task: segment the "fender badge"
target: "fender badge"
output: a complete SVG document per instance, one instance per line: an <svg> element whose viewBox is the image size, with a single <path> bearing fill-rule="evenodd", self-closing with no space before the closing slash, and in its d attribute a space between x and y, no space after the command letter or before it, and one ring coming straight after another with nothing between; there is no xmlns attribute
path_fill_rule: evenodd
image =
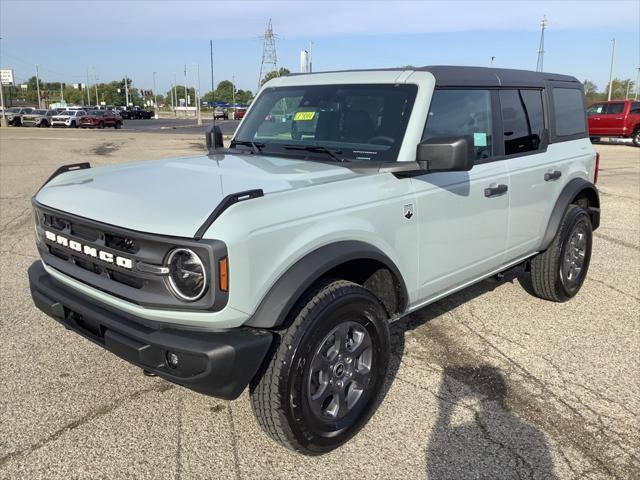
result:
<svg viewBox="0 0 640 480"><path fill-rule="evenodd" d="M405 218L410 219L413 217L413 204L408 204L403 206L403 214Z"/></svg>

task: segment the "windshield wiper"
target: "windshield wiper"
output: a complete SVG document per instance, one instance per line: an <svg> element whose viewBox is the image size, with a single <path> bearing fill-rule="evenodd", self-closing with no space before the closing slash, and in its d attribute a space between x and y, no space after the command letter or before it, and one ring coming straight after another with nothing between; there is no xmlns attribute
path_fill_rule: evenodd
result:
<svg viewBox="0 0 640 480"><path fill-rule="evenodd" d="M237 141L235 140L231 142L231 147L235 147L235 145L239 145L248 146L252 148L253 153L261 153L261 149L266 145L263 143L259 143L251 141Z"/></svg>
<svg viewBox="0 0 640 480"><path fill-rule="evenodd" d="M286 145L283 147L287 150L298 150L316 153L324 153L330 156L334 160L341 163L347 160L338 156L338 155L342 154L342 150L336 150L333 152L329 149L323 146L315 146L309 145L305 146L299 145Z"/></svg>

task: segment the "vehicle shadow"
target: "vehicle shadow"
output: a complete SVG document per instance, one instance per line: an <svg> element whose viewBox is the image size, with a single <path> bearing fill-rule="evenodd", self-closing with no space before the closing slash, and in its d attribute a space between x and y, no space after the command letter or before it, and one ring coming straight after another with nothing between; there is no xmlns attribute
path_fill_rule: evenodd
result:
<svg viewBox="0 0 640 480"><path fill-rule="evenodd" d="M427 473L429 479L507 479L522 478L551 479L555 478L552 458L544 434L512 413L507 404L507 384L500 370L492 366L481 365L477 366L448 366L444 369L438 393L439 403L439 412L429 440L426 455Z"/></svg>
<svg viewBox="0 0 640 480"><path fill-rule="evenodd" d="M426 446L427 478L432 479L509 479L520 478L553 479L555 475L549 447L542 432L519 418L508 408L508 384L502 372L493 366L468 362L464 355L454 356L440 359L443 371L438 392L438 415ZM386 385L382 397L386 396L400 368L405 348L405 333L417 328L471 300L489 292L507 282L517 282L527 290L531 291L529 275L519 266L505 273L501 279L489 279L474 285L422 309L391 325L391 341L392 351Z"/></svg>

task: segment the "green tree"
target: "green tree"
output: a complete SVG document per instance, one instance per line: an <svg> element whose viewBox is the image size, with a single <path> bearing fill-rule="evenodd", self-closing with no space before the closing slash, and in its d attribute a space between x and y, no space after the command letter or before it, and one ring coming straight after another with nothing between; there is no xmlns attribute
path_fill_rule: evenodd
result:
<svg viewBox="0 0 640 480"><path fill-rule="evenodd" d="M632 97L635 87L635 82L630 79L624 79L614 78L611 83L612 85L611 99L625 99L628 93ZM609 85L608 83L603 93L605 93L608 99Z"/></svg>
<svg viewBox="0 0 640 480"><path fill-rule="evenodd" d="M260 84L263 85L268 81L274 78L287 75L291 72L287 69L288 68L282 67L280 69L269 72L265 75Z"/></svg>

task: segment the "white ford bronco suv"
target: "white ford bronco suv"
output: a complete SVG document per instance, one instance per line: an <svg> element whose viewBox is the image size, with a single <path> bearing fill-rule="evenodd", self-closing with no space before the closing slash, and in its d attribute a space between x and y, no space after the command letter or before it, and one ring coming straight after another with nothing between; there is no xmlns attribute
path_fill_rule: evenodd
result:
<svg viewBox="0 0 640 480"><path fill-rule="evenodd" d="M469 67L438 66L421 68L317 73L276 78L264 85L226 149L219 128L208 131L209 155L92 168L86 163L60 167L33 197L36 239L41 259L28 269L34 305L60 323L146 371L196 391L224 399L235 399L248 387L258 424L275 440L304 454L320 454L343 444L365 424L377 407L390 358L389 323L467 286L521 264L531 273L533 291L541 298L562 303L577 294L588 271L594 230L599 226L598 157L588 138L582 84L571 76L523 71Z"/></svg>

